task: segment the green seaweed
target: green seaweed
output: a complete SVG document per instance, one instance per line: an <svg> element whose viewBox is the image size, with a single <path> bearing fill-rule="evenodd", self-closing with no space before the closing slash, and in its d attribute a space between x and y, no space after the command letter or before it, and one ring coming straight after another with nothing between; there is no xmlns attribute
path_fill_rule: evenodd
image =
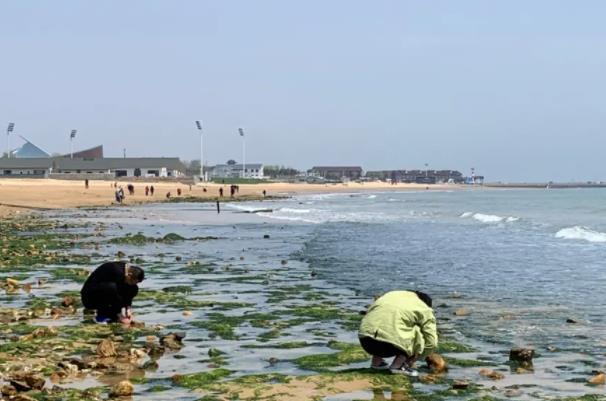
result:
<svg viewBox="0 0 606 401"><path fill-rule="evenodd" d="M347 365L353 363L365 361L369 359L369 355L357 344L339 342L335 341L331 341L328 345L331 349L338 350L337 353L309 355L298 358L292 362L300 368L306 370L323 371L330 368Z"/></svg>
<svg viewBox="0 0 606 401"><path fill-rule="evenodd" d="M202 389L215 382L227 376L231 375L231 371L223 368L219 368L211 371L205 372L196 373L184 375L177 375L172 378L173 382L179 386L186 387L192 389Z"/></svg>

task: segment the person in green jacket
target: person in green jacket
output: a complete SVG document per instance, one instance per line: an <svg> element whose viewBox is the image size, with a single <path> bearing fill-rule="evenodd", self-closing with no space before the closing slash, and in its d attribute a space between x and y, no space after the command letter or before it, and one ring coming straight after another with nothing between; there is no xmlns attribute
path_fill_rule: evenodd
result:
<svg viewBox="0 0 606 401"><path fill-rule="evenodd" d="M420 291L391 291L378 298L370 307L362 320L358 334L362 348L372 356L371 368L378 369L390 369L394 373L401 373L416 377L419 373L413 369L414 363L421 355L426 354L437 347L438 340L436 322L432 307L432 300L430 296ZM383 358L395 357L389 367Z"/></svg>

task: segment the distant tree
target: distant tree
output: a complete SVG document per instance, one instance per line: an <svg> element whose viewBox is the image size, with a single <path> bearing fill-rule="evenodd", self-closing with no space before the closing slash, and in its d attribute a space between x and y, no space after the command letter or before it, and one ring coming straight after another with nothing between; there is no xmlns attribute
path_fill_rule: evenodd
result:
<svg viewBox="0 0 606 401"><path fill-rule="evenodd" d="M273 165L264 166L264 175L274 178L279 177L287 177L296 176L300 172L296 169L292 168L283 166Z"/></svg>

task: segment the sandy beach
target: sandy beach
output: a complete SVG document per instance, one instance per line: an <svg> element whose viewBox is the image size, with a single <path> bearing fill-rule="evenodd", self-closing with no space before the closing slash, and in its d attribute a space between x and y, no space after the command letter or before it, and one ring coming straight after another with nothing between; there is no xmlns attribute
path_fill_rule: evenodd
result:
<svg viewBox="0 0 606 401"><path fill-rule="evenodd" d="M114 204L114 181L90 181L89 188L85 188L83 180L29 179L0 179L0 216L6 216L30 210L70 208L92 206L108 206ZM465 186L446 184L442 185L402 184L393 185L380 182L357 183L353 182L341 184L274 183L240 185L238 196L262 196L262 190L267 191L267 195L290 195L300 193L315 193L338 192L422 190L442 190L461 189ZM220 187L224 187L224 196L229 197L229 185L210 183L202 185L190 185L177 182L134 182L135 192L134 196L126 196L125 204L134 204L165 201L167 192L171 192L171 197L177 197L177 190L181 189L183 197L190 196L212 199L218 196ZM146 185L153 185L155 189L155 196L145 196L144 189ZM117 185L123 187L125 191L129 181L115 181Z"/></svg>

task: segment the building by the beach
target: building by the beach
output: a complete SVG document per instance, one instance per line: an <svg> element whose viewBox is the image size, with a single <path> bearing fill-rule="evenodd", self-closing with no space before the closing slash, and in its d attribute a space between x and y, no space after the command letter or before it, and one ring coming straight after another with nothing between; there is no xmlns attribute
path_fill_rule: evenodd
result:
<svg viewBox="0 0 606 401"><path fill-rule="evenodd" d="M308 170L308 175L314 177L320 177L327 180L357 180L361 178L363 173L362 167L356 166L315 166Z"/></svg>
<svg viewBox="0 0 606 401"><path fill-rule="evenodd" d="M69 178L110 179L124 177L180 177L184 175L185 167L178 158L82 158L49 157L45 158L0 158L0 177L20 177Z"/></svg>
<svg viewBox="0 0 606 401"><path fill-rule="evenodd" d="M379 171L369 171L366 173L366 177L377 180L396 182L429 184L440 183L465 183L465 178L462 173L456 170L381 170Z"/></svg>
<svg viewBox="0 0 606 401"><path fill-rule="evenodd" d="M264 179L264 165L260 163L247 163L244 165L236 163L234 160L230 160L225 164L221 164L203 168L208 172L210 179L233 178L258 179Z"/></svg>
<svg viewBox="0 0 606 401"><path fill-rule="evenodd" d="M0 177L29 177L68 178L111 179L123 177L180 177L185 175L186 168L177 157L108 158L104 156L102 145L64 155L52 156L25 138L21 137L25 142L22 146L10 152L10 157L0 158Z"/></svg>

